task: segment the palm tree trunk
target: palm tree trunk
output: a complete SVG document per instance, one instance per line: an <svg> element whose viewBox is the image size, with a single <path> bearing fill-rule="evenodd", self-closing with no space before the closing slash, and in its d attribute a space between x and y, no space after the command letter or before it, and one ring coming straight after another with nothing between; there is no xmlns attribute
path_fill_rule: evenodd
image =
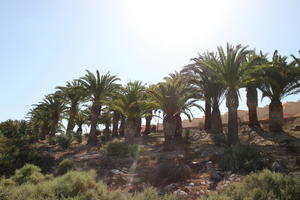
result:
<svg viewBox="0 0 300 200"><path fill-rule="evenodd" d="M93 146L97 144L98 142L98 140L96 134L97 124L100 114L101 109L101 105L98 105L94 103L92 106L91 110L91 114L90 118L91 124L90 133L89 133L87 145L91 145Z"/></svg>
<svg viewBox="0 0 300 200"><path fill-rule="evenodd" d="M42 140L45 140L46 138L46 136L48 133L49 128L47 124L46 123L42 126L41 131L40 139Z"/></svg>
<svg viewBox="0 0 300 200"><path fill-rule="evenodd" d="M77 124L78 128L76 132L78 132L76 133L81 135L82 133L82 125L80 124L81 125Z"/></svg>
<svg viewBox="0 0 300 200"><path fill-rule="evenodd" d="M141 136L141 123L142 119L140 117L136 119L136 130L135 137L137 137Z"/></svg>
<svg viewBox="0 0 300 200"><path fill-rule="evenodd" d="M112 137L117 137L118 135L118 128L120 117L120 113L118 111L114 111L113 116L113 126L112 133Z"/></svg>
<svg viewBox="0 0 300 200"><path fill-rule="evenodd" d="M51 122L50 129L50 134L51 136L55 136L56 132L57 132L57 128L59 120L59 117L58 116L54 116Z"/></svg>
<svg viewBox="0 0 300 200"><path fill-rule="evenodd" d="M122 137L124 137L125 133L125 119L122 115L121 117L121 121L119 129L119 135Z"/></svg>
<svg viewBox="0 0 300 200"><path fill-rule="evenodd" d="M269 107L269 130L272 132L280 132L282 131L283 117L283 107L281 101L278 99L272 99L270 104Z"/></svg>
<svg viewBox="0 0 300 200"><path fill-rule="evenodd" d="M228 109L228 145L231 146L232 146L238 143L239 142L238 133L238 124L237 113L237 109L239 105L238 97L237 92L235 88L229 88L226 99L226 105Z"/></svg>
<svg viewBox="0 0 300 200"><path fill-rule="evenodd" d="M221 116L219 108L219 105L217 101L215 101L214 100L212 108L213 107L211 119L211 132L216 134L223 133L223 129Z"/></svg>
<svg viewBox="0 0 300 200"><path fill-rule="evenodd" d="M151 133L151 121L153 116L152 115L152 111L153 110L149 111L147 116L145 117L146 121L145 129L143 134L147 135Z"/></svg>
<svg viewBox="0 0 300 200"><path fill-rule="evenodd" d="M69 119L66 132L67 135L71 135L72 132L75 126L75 119L78 111L77 107L78 108L77 104L72 104L69 112Z"/></svg>
<svg viewBox="0 0 300 200"><path fill-rule="evenodd" d="M137 128L136 126L137 124L137 120L133 118L127 118L125 122L125 142L129 144L133 144L134 143L134 139L136 132Z"/></svg>
<svg viewBox="0 0 300 200"><path fill-rule="evenodd" d="M177 125L177 123L175 119L174 115L168 115L168 114L164 117L163 122L163 126L164 134L165 138L164 147L165 150L169 150L172 149L172 145L176 129Z"/></svg>
<svg viewBox="0 0 300 200"><path fill-rule="evenodd" d="M206 98L205 103L205 114L204 129L206 130L210 130L211 126L211 102L210 98Z"/></svg>
<svg viewBox="0 0 300 200"><path fill-rule="evenodd" d="M174 136L176 138L182 138L182 134L183 130L182 125L182 121L180 115L181 114L177 114L176 116L175 114L176 126L176 130Z"/></svg>
<svg viewBox="0 0 300 200"><path fill-rule="evenodd" d="M258 102L257 97L257 89L254 87L248 87L246 88L247 92L247 103L248 109L249 121L248 126L253 128L256 127L260 127L259 120L258 122L257 109Z"/></svg>

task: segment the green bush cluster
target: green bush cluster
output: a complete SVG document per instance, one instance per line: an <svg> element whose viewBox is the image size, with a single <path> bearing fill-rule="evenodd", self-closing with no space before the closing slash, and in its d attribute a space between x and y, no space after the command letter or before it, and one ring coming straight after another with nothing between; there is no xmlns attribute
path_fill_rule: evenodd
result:
<svg viewBox="0 0 300 200"><path fill-rule="evenodd" d="M75 169L75 165L74 162L68 159L64 159L63 161L59 163L58 167L57 174L60 175L67 173L67 172Z"/></svg>
<svg viewBox="0 0 300 200"><path fill-rule="evenodd" d="M56 137L51 136L49 137L48 138L48 144L51 145L56 145L57 144Z"/></svg>
<svg viewBox="0 0 300 200"><path fill-rule="evenodd" d="M86 172L70 171L64 175L53 179L47 180L45 179L37 184L32 182L24 182L20 185L19 185L11 179L4 179L0 181L0 200L41 200L45 199L50 200L60 200L64 199L75 200L94 200L96 199L111 200L175 200L175 197L172 195L167 195L163 196L159 195L155 189L151 188L146 188L143 192L139 193L133 195L125 192L109 191L107 187L104 183L96 181L96 175L95 171ZM23 180L30 180L27 178L23 177ZM22 169L19 170L23 171Z"/></svg>
<svg viewBox="0 0 300 200"><path fill-rule="evenodd" d="M235 173L246 173L253 172L267 168L269 168L271 163L270 158L267 154L259 150L256 146L252 145L239 145L241 144L234 146L227 149L221 157L220 162L220 167L225 170L234 172Z"/></svg>
<svg viewBox="0 0 300 200"><path fill-rule="evenodd" d="M131 157L135 159L138 159L140 154L142 150L141 146L137 144L130 145L126 143L122 142L111 142L113 143L109 143L107 147L107 152L109 156L113 156L124 157L129 155Z"/></svg>
<svg viewBox="0 0 300 200"><path fill-rule="evenodd" d="M7 138L2 136L0 138L0 176L10 176L14 173L16 169L23 167L27 163L35 164L41 168L43 172L47 172L51 170L51 168L54 164L54 159L49 154L32 150L30 147L31 141L30 137Z"/></svg>
<svg viewBox="0 0 300 200"><path fill-rule="evenodd" d="M277 200L275 199L282 200L293 200L300 199L300 179L289 176L284 174L272 172L268 170L264 170L259 173L254 173L248 176L240 183L236 183L231 185L227 187L222 191L218 194L212 195L205 199L207 200Z"/></svg>
<svg viewBox="0 0 300 200"><path fill-rule="evenodd" d="M56 137L56 141L59 147L64 150L69 148L72 142L72 138L73 137L64 134L60 135Z"/></svg>

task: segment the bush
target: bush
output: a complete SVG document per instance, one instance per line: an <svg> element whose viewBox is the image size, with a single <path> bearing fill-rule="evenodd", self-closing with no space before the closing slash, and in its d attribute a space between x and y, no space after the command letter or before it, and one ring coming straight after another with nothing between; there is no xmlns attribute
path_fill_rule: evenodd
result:
<svg viewBox="0 0 300 200"><path fill-rule="evenodd" d="M218 133L216 134L211 134L211 138L214 144L218 146L227 146L226 139L225 135L222 133Z"/></svg>
<svg viewBox="0 0 300 200"><path fill-rule="evenodd" d="M48 141L49 145L56 145L57 144L56 137L50 136L49 138L48 136Z"/></svg>
<svg viewBox="0 0 300 200"><path fill-rule="evenodd" d="M60 175L67 173L67 172L75 169L75 164L73 163L74 162L68 159L64 159L63 161L59 163L58 168L57 174Z"/></svg>
<svg viewBox="0 0 300 200"><path fill-rule="evenodd" d="M123 157L127 156L129 151L128 150L128 144L127 144L123 142L112 142L114 143L109 143L107 147L107 152L109 156L114 156Z"/></svg>
<svg viewBox="0 0 300 200"><path fill-rule="evenodd" d="M128 149L129 156L135 159L138 159L140 155L141 150L141 146L137 144L132 144L134 145L130 145L129 144Z"/></svg>
<svg viewBox="0 0 300 200"><path fill-rule="evenodd" d="M130 145L126 143L122 142L112 142L114 143L109 143L107 147L107 152L109 156L113 156L124 157L129 155L131 157L135 159L138 159L141 151L141 146L137 144Z"/></svg>
<svg viewBox="0 0 300 200"><path fill-rule="evenodd" d="M82 142L82 134L77 132L73 132L75 133L73 134L76 140L79 144Z"/></svg>
<svg viewBox="0 0 300 200"><path fill-rule="evenodd" d="M220 167L225 170L231 171L235 173L249 173L249 172L261 170L265 168L269 168L270 162L270 157L266 154L259 150L256 146L252 145L237 145L235 146L227 149L225 152L221 157L220 163Z"/></svg>
<svg viewBox="0 0 300 200"><path fill-rule="evenodd" d="M60 135L56 137L57 139L56 138L57 144L58 144L60 148L64 150L70 147L72 141L72 137L65 135Z"/></svg>
<svg viewBox="0 0 300 200"><path fill-rule="evenodd" d="M44 178L43 174L41 173L41 169L38 167L34 165L30 164L26 164L25 166L20 169L16 170L15 175L11 177L11 181L12 180L18 184L29 183L35 183L35 184L42 181Z"/></svg>
<svg viewBox="0 0 300 200"><path fill-rule="evenodd" d="M264 170L259 173L249 175L240 183L233 184L227 187L222 191L218 194L212 195L207 198L207 200L229 200L233 199L233 200L237 199L258 200L269 200L278 199L291 200L300 199L300 179L289 176L284 174L272 172L268 170Z"/></svg>
<svg viewBox="0 0 300 200"><path fill-rule="evenodd" d="M30 148L30 141L27 137L13 138L0 137L0 175L10 176L14 174L15 170L23 167L26 163L30 163L39 166L42 170L42 172L49 172L54 163L54 159L50 155L50 154L34 151Z"/></svg>
<svg viewBox="0 0 300 200"><path fill-rule="evenodd" d="M175 159L176 160L169 160L165 161L158 166L155 170L153 174L155 174L154 179L154 184L159 184L163 183L161 181L163 180L167 182L167 183L172 182L183 181L191 177L192 171L190 167L183 162L179 160Z"/></svg>
<svg viewBox="0 0 300 200"><path fill-rule="evenodd" d="M186 129L184 133L184 136L183 137L186 144L191 144L192 143L192 139L191 134L192 134L190 129Z"/></svg>

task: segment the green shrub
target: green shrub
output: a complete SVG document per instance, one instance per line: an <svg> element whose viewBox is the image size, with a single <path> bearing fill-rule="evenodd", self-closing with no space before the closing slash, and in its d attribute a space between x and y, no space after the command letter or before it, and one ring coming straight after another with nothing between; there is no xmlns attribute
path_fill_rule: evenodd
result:
<svg viewBox="0 0 300 200"><path fill-rule="evenodd" d="M72 137L65 135L60 135L56 137L57 139L56 138L57 144L58 144L60 148L64 150L70 147L72 141Z"/></svg>
<svg viewBox="0 0 300 200"><path fill-rule="evenodd" d="M49 137L48 138L48 144L51 145L56 145L57 144L56 137L51 136Z"/></svg>
<svg viewBox="0 0 300 200"><path fill-rule="evenodd" d="M54 163L54 159L49 154L35 151L30 148L30 142L27 137L12 138L0 137L0 175L10 176L14 174L15 170L23 167L26 163L30 163L39 166L43 172L49 172Z"/></svg>
<svg viewBox="0 0 300 200"><path fill-rule="evenodd" d="M141 151L142 150L140 145L136 144L132 144L134 145L129 145L128 148L129 156L135 159L138 159L140 155Z"/></svg>
<svg viewBox="0 0 300 200"><path fill-rule="evenodd" d="M75 169L75 164L73 163L74 162L68 159L65 159L59 163L58 168L57 174L60 175L67 173L67 172Z"/></svg>
<svg viewBox="0 0 300 200"><path fill-rule="evenodd" d="M270 162L270 157L266 154L259 150L256 146L252 145L237 145L227 149L223 155L221 157L220 163L220 167L224 169L225 170L231 171L235 173L249 173L249 172L261 170L265 168L269 168Z"/></svg>
<svg viewBox="0 0 300 200"><path fill-rule="evenodd" d="M183 138L184 138L185 143L187 144L191 144L192 143L192 139L191 134L192 134L190 129L185 129Z"/></svg>
<svg viewBox="0 0 300 200"><path fill-rule="evenodd" d="M109 156L114 156L123 157L127 156L129 151L128 148L128 144L127 144L123 142L112 142L108 144L107 148L107 152Z"/></svg>
<svg viewBox="0 0 300 200"><path fill-rule="evenodd" d="M60 200L64 199L81 200L93 200L95 199L112 200L175 200L174 195L159 195L155 189L151 188L146 188L143 192L134 194L134 195L124 192L115 191L109 190L105 184L101 182L96 182L96 175L95 171L86 172L70 171L64 175L57 177L53 179L43 181L38 184L29 183L25 183L20 185L16 185L11 181L8 183L10 179L0 180L0 200L41 200L45 199L50 200ZM6 182L6 186L4 186L4 182Z"/></svg>
<svg viewBox="0 0 300 200"><path fill-rule="evenodd" d="M218 133L216 134L211 134L211 138L214 144L218 146L227 146L226 139L225 135L222 133Z"/></svg>
<svg viewBox="0 0 300 200"><path fill-rule="evenodd" d="M222 191L218 194L212 195L207 198L207 200L238 200L242 199L251 200L271 200L278 199L291 200L300 199L300 179L289 176L284 174L272 172L268 170L264 170L259 173L249 175L240 183L233 184L227 187Z"/></svg>
<svg viewBox="0 0 300 200"><path fill-rule="evenodd" d="M74 134L74 137L79 144L82 143L82 134L78 132L74 132L73 136Z"/></svg>
<svg viewBox="0 0 300 200"><path fill-rule="evenodd" d="M17 170L16 169L15 175L11 177L12 180L18 184L29 183L35 183L35 184L42 181L44 178L43 174L41 173L41 169L38 167L34 165L30 164L26 164L25 166Z"/></svg>

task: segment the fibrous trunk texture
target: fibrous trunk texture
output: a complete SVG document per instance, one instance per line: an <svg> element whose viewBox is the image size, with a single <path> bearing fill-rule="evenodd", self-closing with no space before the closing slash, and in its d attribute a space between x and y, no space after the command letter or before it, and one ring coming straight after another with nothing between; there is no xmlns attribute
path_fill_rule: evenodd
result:
<svg viewBox="0 0 300 200"><path fill-rule="evenodd" d="M182 121L180 115L181 114L177 114L176 116L175 114L176 128L175 132L174 137L178 138L182 138L182 134L183 130L182 125Z"/></svg>
<svg viewBox="0 0 300 200"><path fill-rule="evenodd" d="M205 102L205 114L204 129L206 130L210 130L211 126L211 101L208 97Z"/></svg>
<svg viewBox="0 0 300 200"><path fill-rule="evenodd" d="M283 107L281 101L278 99L272 99L270 104L269 107L269 130L272 132L280 132L282 131L283 119Z"/></svg>
<svg viewBox="0 0 300 200"><path fill-rule="evenodd" d="M218 103L219 102L215 101L214 100L212 108L213 106L211 121L211 132L216 134L221 133L223 133L222 121L220 112Z"/></svg>
<svg viewBox="0 0 300 200"><path fill-rule="evenodd" d="M75 119L77 115L78 111L78 107L77 104L72 104L69 112L69 119L66 132L67 135L71 135L72 132L75 126Z"/></svg>
<svg viewBox="0 0 300 200"><path fill-rule="evenodd" d="M118 128L120 117L120 113L118 111L114 111L113 114L113 126L112 133L112 137L118 137Z"/></svg>
<svg viewBox="0 0 300 200"><path fill-rule="evenodd" d="M151 133L151 121L153 116L152 115L152 111L149 111L147 116L145 117L146 121L144 133L143 134L147 135Z"/></svg>
<svg viewBox="0 0 300 200"><path fill-rule="evenodd" d="M257 109L258 104L257 89L254 87L248 87L246 88L247 92L247 101L248 111L249 121L248 126L253 128L258 127L260 127L259 120L258 122Z"/></svg>
<svg viewBox="0 0 300 200"><path fill-rule="evenodd" d="M168 114L164 117L163 122L163 126L164 134L165 138L164 147L165 150L169 150L172 149L172 145L175 133L177 127L177 123L174 115L168 115Z"/></svg>
<svg viewBox="0 0 300 200"><path fill-rule="evenodd" d="M239 105L238 97L237 92L235 88L229 88L226 99L226 105L228 109L228 145L231 146L232 146L238 143L239 142L238 133L238 124L237 113L237 109Z"/></svg>
<svg viewBox="0 0 300 200"><path fill-rule="evenodd" d="M121 117L121 121L119 129L119 135L122 137L124 137L125 131L125 118L123 117Z"/></svg>
<svg viewBox="0 0 300 200"><path fill-rule="evenodd" d="M127 118L125 122L125 142L129 144L133 144L134 142L134 138L136 133L137 127L136 128L137 124L137 120L133 118Z"/></svg>
<svg viewBox="0 0 300 200"><path fill-rule="evenodd" d="M95 102L92 106L91 110L91 114L90 118L91 124L90 133L89 133L87 145L91 145L93 146L97 144L98 142L98 140L96 134L97 124L100 114L101 109L101 105L99 105L96 103Z"/></svg>

